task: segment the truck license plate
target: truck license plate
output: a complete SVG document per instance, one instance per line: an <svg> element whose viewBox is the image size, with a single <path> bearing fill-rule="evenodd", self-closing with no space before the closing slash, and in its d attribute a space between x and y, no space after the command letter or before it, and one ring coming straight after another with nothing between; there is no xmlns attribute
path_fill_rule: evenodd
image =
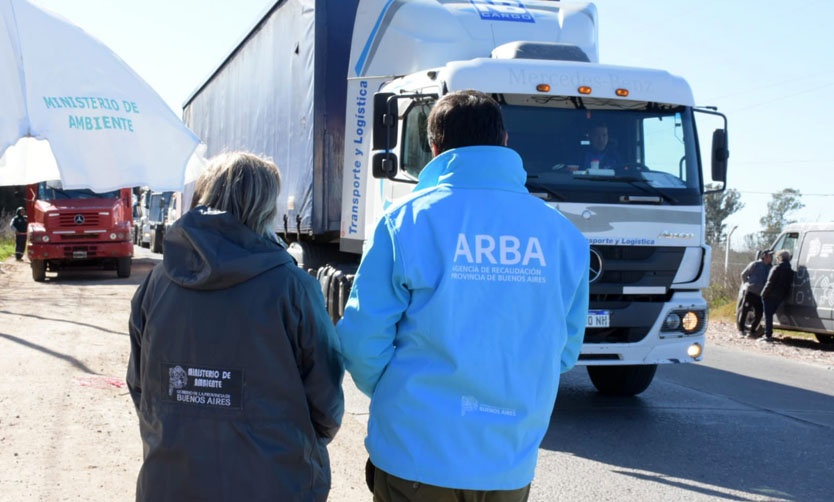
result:
<svg viewBox="0 0 834 502"><path fill-rule="evenodd" d="M602 328L610 326L610 315L609 311L603 310L589 310L588 313L586 327L595 328Z"/></svg>
<svg viewBox="0 0 834 502"><path fill-rule="evenodd" d="M77 251L73 251L73 258L76 259L83 259L87 258L87 251L85 250L81 250Z"/></svg>

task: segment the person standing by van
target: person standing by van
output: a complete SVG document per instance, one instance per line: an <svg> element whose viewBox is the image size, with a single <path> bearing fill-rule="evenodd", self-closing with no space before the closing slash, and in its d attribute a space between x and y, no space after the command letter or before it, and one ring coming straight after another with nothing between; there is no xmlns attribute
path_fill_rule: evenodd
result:
<svg viewBox="0 0 834 502"><path fill-rule="evenodd" d="M780 250L777 255L778 265L770 270L767 281L762 291L762 297L764 309L765 321L765 335L758 341L768 342L772 342L773 326L773 315L779 306L789 295L793 281L794 273L790 265L791 253L786 250Z"/></svg>
<svg viewBox="0 0 834 502"><path fill-rule="evenodd" d="M742 294L737 310L737 325L740 336L745 336L746 322L749 312L753 310L754 316L749 331L750 336L758 330L763 314L763 306L761 294L767 280L772 263L773 251L769 250L763 250L758 259L750 263L741 273L742 285Z"/></svg>

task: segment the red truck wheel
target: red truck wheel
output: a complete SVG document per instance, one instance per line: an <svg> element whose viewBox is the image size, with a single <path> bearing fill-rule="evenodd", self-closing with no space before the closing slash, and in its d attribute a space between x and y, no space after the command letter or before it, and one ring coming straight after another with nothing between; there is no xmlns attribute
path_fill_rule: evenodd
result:
<svg viewBox="0 0 834 502"><path fill-rule="evenodd" d="M120 278L126 278L130 277L131 273L131 257L121 257L117 259L117 276Z"/></svg>
<svg viewBox="0 0 834 502"><path fill-rule="evenodd" d="M34 281L38 282L42 282L45 280L46 266L46 262L43 260L31 260L31 264L32 274Z"/></svg>

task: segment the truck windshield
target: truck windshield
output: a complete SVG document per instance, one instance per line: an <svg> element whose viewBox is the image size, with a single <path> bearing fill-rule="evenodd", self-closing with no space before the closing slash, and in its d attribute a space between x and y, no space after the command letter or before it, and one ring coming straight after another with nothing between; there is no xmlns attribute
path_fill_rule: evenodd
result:
<svg viewBox="0 0 834 502"><path fill-rule="evenodd" d="M539 96L499 95L508 136L508 146L520 154L528 174L528 189L550 201L612 204L633 203L687 205L702 205L702 177L692 109L686 106L666 105L637 101ZM402 170L408 179L416 179L422 169L432 158L426 137L426 119L434 102L424 101L411 102L403 115Z"/></svg>
<svg viewBox="0 0 834 502"><path fill-rule="evenodd" d="M150 199L149 220L157 222L164 221L171 198L172 192L165 192L163 193L156 193L151 195Z"/></svg>
<svg viewBox="0 0 834 502"><path fill-rule="evenodd" d="M61 181L57 180L53 180L38 183L38 199L47 201L54 200L79 199L115 199L119 198L120 192L117 190L108 192L98 193L88 189L63 189Z"/></svg>
<svg viewBox="0 0 834 502"><path fill-rule="evenodd" d="M691 111L687 107L667 106L635 102L585 100L579 107L575 100L546 101L539 104L501 104L509 137L508 146L520 154L528 174L528 186L531 191L547 194L546 198L569 202L620 203L624 201L694 205L700 204L701 178Z"/></svg>

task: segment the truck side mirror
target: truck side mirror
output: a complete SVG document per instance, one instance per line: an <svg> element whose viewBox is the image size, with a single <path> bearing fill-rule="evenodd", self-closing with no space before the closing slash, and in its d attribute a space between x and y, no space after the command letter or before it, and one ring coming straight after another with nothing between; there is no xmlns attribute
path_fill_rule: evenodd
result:
<svg viewBox="0 0 834 502"><path fill-rule="evenodd" d="M398 162L397 157L394 153L388 152L380 152L373 155L372 162L372 174L374 178L385 178L392 179L396 176L398 169Z"/></svg>
<svg viewBox="0 0 834 502"><path fill-rule="evenodd" d="M712 175L712 179L717 182L726 183L727 164L727 160L729 156L727 133L725 129L717 129L713 131L712 142L712 161L711 165Z"/></svg>
<svg viewBox="0 0 834 502"><path fill-rule="evenodd" d="M373 126L373 137L372 150L392 150L397 144L398 107L397 100L394 93L376 93L374 97Z"/></svg>

